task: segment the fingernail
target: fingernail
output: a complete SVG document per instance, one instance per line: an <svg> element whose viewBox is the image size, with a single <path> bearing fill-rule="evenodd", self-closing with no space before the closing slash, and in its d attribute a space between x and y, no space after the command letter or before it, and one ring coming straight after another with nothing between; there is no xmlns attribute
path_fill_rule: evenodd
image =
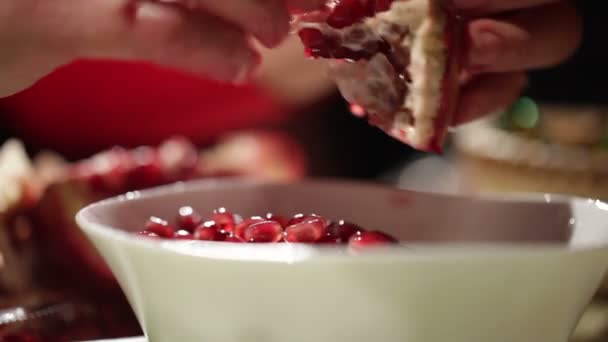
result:
<svg viewBox="0 0 608 342"><path fill-rule="evenodd" d="M476 72L490 64L491 64L496 60L499 50L501 39L500 37L492 32L486 31L479 31L472 34L471 39L471 45L469 53L469 69Z"/></svg>

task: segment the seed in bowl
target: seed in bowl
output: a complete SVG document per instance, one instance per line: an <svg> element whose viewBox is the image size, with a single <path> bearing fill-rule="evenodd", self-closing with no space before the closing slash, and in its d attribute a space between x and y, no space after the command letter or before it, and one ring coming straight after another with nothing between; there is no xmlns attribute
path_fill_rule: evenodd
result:
<svg viewBox="0 0 608 342"><path fill-rule="evenodd" d="M144 230L137 232L138 235L152 238L184 240L218 241L236 243L295 243L348 245L352 247L362 247L375 245L398 244L397 239L383 232L377 231L369 231L358 225L344 220L332 221L322 216L314 214L297 214L290 218L272 213L243 219L223 208L216 209L207 221L190 206L184 206L178 210L175 226L163 219L153 216L144 224Z"/></svg>

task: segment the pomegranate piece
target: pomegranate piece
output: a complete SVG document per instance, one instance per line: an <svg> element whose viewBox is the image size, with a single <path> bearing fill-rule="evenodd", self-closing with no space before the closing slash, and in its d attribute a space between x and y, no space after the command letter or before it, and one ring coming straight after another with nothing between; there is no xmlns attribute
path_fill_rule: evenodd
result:
<svg viewBox="0 0 608 342"><path fill-rule="evenodd" d="M320 240L326 233L327 221L322 217L314 215L306 216L299 222L288 226L285 230L284 237L285 241L295 243L314 243Z"/></svg>
<svg viewBox="0 0 608 342"><path fill-rule="evenodd" d="M381 129L394 138L423 151L440 152L458 99L460 64L461 54L457 52L462 40L462 21L448 13L437 0L328 0L325 9L297 15L295 25L307 55L314 58L333 59L330 76L334 79L341 93L356 111L357 116L367 118L369 123Z"/></svg>
<svg viewBox="0 0 608 342"><path fill-rule="evenodd" d="M249 225L243 229L243 237L246 242L261 243L270 243L279 242L283 237L283 230L282 225L275 221L262 221L260 222L255 222Z"/></svg>
<svg viewBox="0 0 608 342"><path fill-rule="evenodd" d="M288 226L288 221L285 217L278 215L276 215L271 213L267 213L264 218L270 221L274 221L280 224L283 228Z"/></svg>
<svg viewBox="0 0 608 342"><path fill-rule="evenodd" d="M378 231L370 231L368 232L359 232L352 236L349 240L349 245L356 248L363 247L377 246L384 245L397 244L399 240L385 233Z"/></svg>
<svg viewBox="0 0 608 342"><path fill-rule="evenodd" d="M340 242L346 242L354 235L361 232L365 231L364 229L352 223L342 220L335 222L331 223L327 228L327 236L329 239L333 239Z"/></svg>
<svg viewBox="0 0 608 342"><path fill-rule="evenodd" d="M225 232L233 232L235 227L236 221L235 216L231 213L226 210L226 208L219 208L214 211L211 219L217 223Z"/></svg>
<svg viewBox="0 0 608 342"><path fill-rule="evenodd" d="M160 237L165 238L172 238L175 233L175 229L166 221L157 217L150 217L148 221L145 226L145 230L156 234Z"/></svg>
<svg viewBox="0 0 608 342"><path fill-rule="evenodd" d="M186 231L193 232L196 227L200 225L202 221L202 217L195 211L194 211L192 207L188 206L184 206L178 210L177 223L177 227Z"/></svg>

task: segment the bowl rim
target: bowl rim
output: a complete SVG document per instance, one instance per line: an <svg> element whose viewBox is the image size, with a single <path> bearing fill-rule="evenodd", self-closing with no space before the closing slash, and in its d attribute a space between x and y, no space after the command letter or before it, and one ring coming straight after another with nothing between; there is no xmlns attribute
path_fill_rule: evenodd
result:
<svg viewBox="0 0 608 342"><path fill-rule="evenodd" d="M380 183L327 178L307 178L297 181L270 181L236 177L225 179L203 179L177 182L144 190L132 191L95 202L79 210L75 218L80 229L92 240L99 235L123 244L144 249L160 250L189 256L242 261L284 262L291 263L306 261L314 262L319 261L349 262L355 260L366 261L432 261L444 256L451 258L479 259L480 255L486 258L524 258L536 255L594 253L600 251L608 252L608 243L585 244L580 246L573 246L567 243L483 243L409 244L405 246L386 246L366 249L364 253L356 253L356 259L348 248L300 244L230 244L219 242L150 239L125 232L118 228L96 222L87 217L88 213L102 206L119 204L123 202L141 200L170 193L189 192L196 192L209 187L221 187L227 184L241 186L287 186L297 184L327 184L373 188L384 191L388 190L400 193L420 194L424 196L446 198L462 198L475 201L502 203L561 203L573 206L577 204L595 205L598 210L608 211L608 204L599 200L559 194L518 192L506 194L492 193L480 195L474 194L434 193L403 189Z"/></svg>

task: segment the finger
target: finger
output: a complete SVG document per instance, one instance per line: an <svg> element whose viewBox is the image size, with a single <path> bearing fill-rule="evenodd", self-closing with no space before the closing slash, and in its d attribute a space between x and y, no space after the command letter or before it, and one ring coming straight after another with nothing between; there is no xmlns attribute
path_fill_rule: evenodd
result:
<svg viewBox="0 0 608 342"><path fill-rule="evenodd" d="M561 3L535 8L498 19L480 19L469 22L466 32L469 44L466 68L480 72L499 72L514 71L553 66L562 62L571 56L578 48L582 38L582 22L573 5L568 2Z"/></svg>
<svg viewBox="0 0 608 342"><path fill-rule="evenodd" d="M250 45L247 37L240 29L217 18L200 14L194 14L174 5L163 3L142 1L134 4L127 0L92 0L86 2L70 1L69 13L65 13L59 36L62 45L67 39L74 47L74 55L81 57L133 60L143 60L202 75L219 80L239 82L245 80L259 62L259 56ZM62 3L67 0L55 0Z"/></svg>
<svg viewBox="0 0 608 342"><path fill-rule="evenodd" d="M525 73L511 73L507 74L487 74L478 76L469 83L463 88L458 107L457 113L453 121L453 125L458 125L466 123L492 113L498 110L509 106L517 99L526 85L527 79Z"/></svg>
<svg viewBox="0 0 608 342"><path fill-rule="evenodd" d="M548 4L558 2L558 0L452 0L448 2L451 7L458 11L463 11L468 14L477 15L481 15L494 14L512 10L534 7Z"/></svg>
<svg viewBox="0 0 608 342"><path fill-rule="evenodd" d="M135 58L149 58L153 61L169 66L173 66L196 73L207 75L220 80L231 81L239 83L245 81L260 60L259 54L254 51L246 35L242 30L215 17L202 14L194 14L175 7L152 2L142 2L137 7L134 13L131 34L125 43L134 47Z"/></svg>
<svg viewBox="0 0 608 342"><path fill-rule="evenodd" d="M197 7L238 25L246 32L251 32L263 44L268 47L275 47L287 36L289 29L289 24L290 18L286 3L282 0L189 0L190 3Z"/></svg>

